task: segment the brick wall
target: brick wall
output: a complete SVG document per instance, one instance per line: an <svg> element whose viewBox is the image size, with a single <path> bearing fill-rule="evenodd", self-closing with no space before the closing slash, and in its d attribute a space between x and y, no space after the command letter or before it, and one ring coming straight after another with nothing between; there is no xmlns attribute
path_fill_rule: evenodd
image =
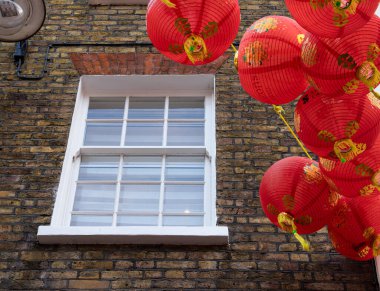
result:
<svg viewBox="0 0 380 291"><path fill-rule="evenodd" d="M270 107L252 100L241 88L230 57L217 73L217 208L219 225L229 225L231 245L214 247L145 246L39 245L36 236L38 225L49 224L63 160L79 78L79 74L69 57L69 53L108 53L129 54L158 53L154 49L143 47L53 47L47 76L39 81L18 80L12 60L14 44L0 43L0 109L0 290L97 290L122 289L127 290L156 288L167 290L225 290L377 290L372 263L359 263L347 260L335 253L327 239L325 230L309 237L315 250L309 253L301 251L294 238L280 231L268 222L259 206L258 189L262 175L269 165L284 157L301 153L294 141ZM81 42L95 41L99 42L148 41L145 31L145 6L110 7L106 6L89 7L86 0L49 0L47 21L40 33L32 38L24 73L39 73L47 43L56 41ZM247 26L256 19L269 14L287 14L282 0L241 1L242 21L239 38ZM292 106L285 106L287 118L292 119Z"/></svg>

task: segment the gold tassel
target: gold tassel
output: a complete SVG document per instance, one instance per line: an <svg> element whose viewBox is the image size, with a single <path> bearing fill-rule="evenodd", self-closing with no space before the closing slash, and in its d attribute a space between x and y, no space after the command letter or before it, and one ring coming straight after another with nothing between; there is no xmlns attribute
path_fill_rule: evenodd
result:
<svg viewBox="0 0 380 291"><path fill-rule="evenodd" d="M310 251L310 243L300 235L297 232L297 228L294 221L294 217L291 215L285 212L281 212L277 217L279 225L280 225L281 229L282 229L287 232L292 233L295 237L300 243L305 251Z"/></svg>
<svg viewBox="0 0 380 291"><path fill-rule="evenodd" d="M161 2L168 6L170 8L176 8L176 5L173 3L169 1L171 0L161 0Z"/></svg>
<svg viewBox="0 0 380 291"><path fill-rule="evenodd" d="M293 231L293 233L295 237L300 243L305 251L310 251L310 243L295 231L294 233Z"/></svg>
<svg viewBox="0 0 380 291"><path fill-rule="evenodd" d="M376 238L375 238L373 243L372 246L373 253L374 257L379 256L380 254L380 235L376 235Z"/></svg>

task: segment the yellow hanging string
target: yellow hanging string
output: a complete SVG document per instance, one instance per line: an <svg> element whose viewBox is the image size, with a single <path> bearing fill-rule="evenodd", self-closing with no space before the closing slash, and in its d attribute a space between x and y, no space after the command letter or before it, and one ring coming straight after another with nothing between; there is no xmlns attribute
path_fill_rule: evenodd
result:
<svg viewBox="0 0 380 291"><path fill-rule="evenodd" d="M176 5L173 3L169 1L171 0L161 0L161 2L162 2L170 8L176 8Z"/></svg>
<svg viewBox="0 0 380 291"><path fill-rule="evenodd" d="M305 251L310 251L310 243L300 235L297 232L297 228L294 221L294 217L289 214L285 212L281 212L277 217L279 225L280 225L281 229L282 229L287 232L292 233L295 237L300 243Z"/></svg>
<svg viewBox="0 0 380 291"><path fill-rule="evenodd" d="M234 52L236 53L238 51L234 45L232 43L231 46Z"/></svg>
<svg viewBox="0 0 380 291"><path fill-rule="evenodd" d="M303 144L299 139L289 124L285 118L282 114L284 112L285 112L282 106L273 105L273 108L275 112L276 112L287 127L289 131L296 140L301 148L309 159L312 159L307 150Z"/></svg>

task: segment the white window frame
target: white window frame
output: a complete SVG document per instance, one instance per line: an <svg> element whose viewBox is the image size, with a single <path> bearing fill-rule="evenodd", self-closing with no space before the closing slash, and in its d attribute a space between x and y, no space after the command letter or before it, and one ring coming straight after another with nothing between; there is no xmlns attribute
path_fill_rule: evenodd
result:
<svg viewBox="0 0 380 291"><path fill-rule="evenodd" d="M80 80L69 138L52 218L51 225L39 227L37 237L40 243L58 243L63 244L72 243L113 244L117 243L138 244L192 244L215 245L228 243L228 228L224 226L216 226L216 166L215 162L216 150L215 105L215 75L135 75L119 76L82 76ZM191 151L183 147L153 147L155 151L153 154L186 154L186 150L191 154L198 154L205 155L209 161L205 166L205 180L210 191L205 193L205 226L194 227L178 226L117 226L103 227L69 226L70 214L74 197L75 180L78 175L81 154L97 154L105 148L82 146L90 97L169 96L205 96L205 146L192 147ZM152 147L120 147L111 147L107 154L137 154L152 153ZM206 170L207 166L211 170Z"/></svg>

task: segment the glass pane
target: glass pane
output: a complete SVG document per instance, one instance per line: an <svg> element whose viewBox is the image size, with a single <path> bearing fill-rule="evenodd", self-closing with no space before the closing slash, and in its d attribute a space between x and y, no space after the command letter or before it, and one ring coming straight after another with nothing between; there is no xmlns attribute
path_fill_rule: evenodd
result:
<svg viewBox="0 0 380 291"><path fill-rule="evenodd" d="M124 216L118 216L117 222L117 226L157 226L158 224L158 216L126 216L122 215Z"/></svg>
<svg viewBox="0 0 380 291"><path fill-rule="evenodd" d="M117 156L81 156L81 162L79 174L79 180L115 180L117 179L119 160L120 158Z"/></svg>
<svg viewBox="0 0 380 291"><path fill-rule="evenodd" d="M204 123L198 122L168 122L168 131L167 146L204 146Z"/></svg>
<svg viewBox="0 0 380 291"><path fill-rule="evenodd" d="M168 115L169 119L203 119L205 115L204 104L204 97L169 97L169 110Z"/></svg>
<svg viewBox="0 0 380 291"><path fill-rule="evenodd" d="M125 98L91 98L89 106L88 114L87 119L122 119L124 114Z"/></svg>
<svg viewBox="0 0 380 291"><path fill-rule="evenodd" d="M77 184L77 185L73 210L76 211L114 211L114 199L116 191L116 185L110 184Z"/></svg>
<svg viewBox="0 0 380 291"><path fill-rule="evenodd" d="M161 169L162 157L158 156L129 156L124 159L124 163L123 167L122 180L129 181L161 181Z"/></svg>
<svg viewBox="0 0 380 291"><path fill-rule="evenodd" d="M203 226L203 216L163 216L163 226Z"/></svg>
<svg viewBox="0 0 380 291"><path fill-rule="evenodd" d="M100 216L92 215L72 215L70 225L73 226L112 226L112 221L113 217L112 216L108 216L98 215Z"/></svg>
<svg viewBox="0 0 380 291"><path fill-rule="evenodd" d="M121 185L120 199L119 206L119 211L159 211L160 184L157 185Z"/></svg>
<svg viewBox="0 0 380 291"><path fill-rule="evenodd" d="M157 98L158 97L131 97L129 100L129 104L128 119L164 119L165 102L165 98L161 97Z"/></svg>
<svg viewBox="0 0 380 291"><path fill-rule="evenodd" d="M135 122L128 122L127 127L125 145L128 146L161 146L163 138L163 123L159 122L155 123Z"/></svg>
<svg viewBox="0 0 380 291"><path fill-rule="evenodd" d="M84 144L86 146L119 146L121 137L122 123L88 123L86 129Z"/></svg>
<svg viewBox="0 0 380 291"><path fill-rule="evenodd" d="M164 212L182 212L186 213L199 212L203 212L204 208L204 185L165 185L164 208Z"/></svg>
<svg viewBox="0 0 380 291"><path fill-rule="evenodd" d="M166 160L166 164L165 179L167 181L204 181L204 156L168 156Z"/></svg>

